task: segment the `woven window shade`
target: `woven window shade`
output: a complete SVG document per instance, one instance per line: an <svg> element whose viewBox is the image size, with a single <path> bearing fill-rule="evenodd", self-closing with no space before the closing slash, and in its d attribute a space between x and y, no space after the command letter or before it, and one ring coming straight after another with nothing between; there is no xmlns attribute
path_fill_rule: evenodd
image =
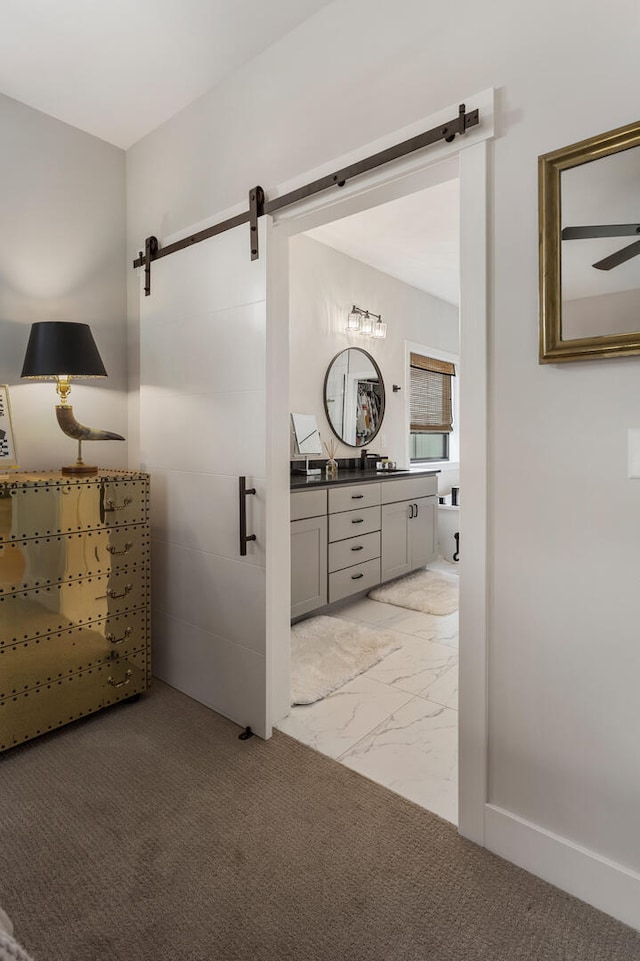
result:
<svg viewBox="0 0 640 961"><path fill-rule="evenodd" d="M455 375L455 366L447 362L411 353L410 358L410 430L419 432L450 433L453 429L451 377Z"/></svg>

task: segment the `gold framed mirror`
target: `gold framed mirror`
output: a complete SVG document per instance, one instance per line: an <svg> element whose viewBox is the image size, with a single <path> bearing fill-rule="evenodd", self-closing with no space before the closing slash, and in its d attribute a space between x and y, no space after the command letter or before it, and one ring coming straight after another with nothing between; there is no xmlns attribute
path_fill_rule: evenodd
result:
<svg viewBox="0 0 640 961"><path fill-rule="evenodd" d="M540 156L538 160L539 194L540 363L553 363L640 354L640 121Z"/></svg>

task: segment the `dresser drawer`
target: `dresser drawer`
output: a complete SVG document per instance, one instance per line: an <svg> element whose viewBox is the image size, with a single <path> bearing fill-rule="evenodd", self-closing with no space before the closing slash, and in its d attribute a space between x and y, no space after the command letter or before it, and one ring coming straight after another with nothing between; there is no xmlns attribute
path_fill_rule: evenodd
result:
<svg viewBox="0 0 640 961"><path fill-rule="evenodd" d="M292 493L290 497L290 520L294 521L323 515L327 513L327 489L321 490L301 491Z"/></svg>
<svg viewBox="0 0 640 961"><path fill-rule="evenodd" d="M111 704L128 698L147 689L149 682L149 666L146 651L139 651L126 658L118 658L23 693L0 700L0 751L56 728Z"/></svg>
<svg viewBox="0 0 640 961"><path fill-rule="evenodd" d="M369 483L360 485L351 485L329 489L328 507L329 513L333 513L358 509L381 504L381 483Z"/></svg>
<svg viewBox="0 0 640 961"><path fill-rule="evenodd" d="M90 531L83 534L70 534L26 540L0 543L0 594L13 593L61 582L147 564L149 551L149 536L146 526L127 527Z"/></svg>
<svg viewBox="0 0 640 961"><path fill-rule="evenodd" d="M145 571L135 568L108 574L13 594L0 596L0 647L51 633L57 633L75 626L81 626L142 607L146 604L148 595L148 579Z"/></svg>
<svg viewBox="0 0 640 961"><path fill-rule="evenodd" d="M378 558L329 574L329 602L333 602L344 598L350 595L370 588L380 583L380 559Z"/></svg>
<svg viewBox="0 0 640 961"><path fill-rule="evenodd" d="M381 509L378 505L358 510L353 510L329 515L329 541L331 542L380 530L381 524Z"/></svg>
<svg viewBox="0 0 640 961"><path fill-rule="evenodd" d="M329 569L330 573L358 564L362 563L380 556L381 540L380 532L376 531L362 536L334 542L329 545Z"/></svg>
<svg viewBox="0 0 640 961"><path fill-rule="evenodd" d="M382 484L382 504L416 499L437 494L437 475L430 475L390 480Z"/></svg>
<svg viewBox="0 0 640 961"><path fill-rule="evenodd" d="M0 648L0 699L38 687L105 662L115 655L126 656L139 649L146 647L148 638L147 611L134 611L83 627L76 627L57 634L52 634Z"/></svg>
<svg viewBox="0 0 640 961"><path fill-rule="evenodd" d="M147 523L149 486L147 482L139 480L126 480L124 481L108 481L100 486L100 524L110 527Z"/></svg>
<svg viewBox="0 0 640 961"><path fill-rule="evenodd" d="M149 486L146 480L125 480L118 481L48 484L6 489L2 494L3 508L1 515L0 540L18 540L78 532L110 527L147 523Z"/></svg>

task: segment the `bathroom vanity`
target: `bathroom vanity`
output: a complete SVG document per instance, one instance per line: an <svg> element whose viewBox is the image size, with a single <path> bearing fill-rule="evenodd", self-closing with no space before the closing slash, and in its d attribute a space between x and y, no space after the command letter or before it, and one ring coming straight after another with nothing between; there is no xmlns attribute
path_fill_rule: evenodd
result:
<svg viewBox="0 0 640 961"><path fill-rule="evenodd" d="M436 531L437 471L400 471L396 473L381 473L374 471L344 470L332 481L323 477L293 476L291 482L291 618L296 618L370 589L375 586L424 566L436 557Z"/></svg>

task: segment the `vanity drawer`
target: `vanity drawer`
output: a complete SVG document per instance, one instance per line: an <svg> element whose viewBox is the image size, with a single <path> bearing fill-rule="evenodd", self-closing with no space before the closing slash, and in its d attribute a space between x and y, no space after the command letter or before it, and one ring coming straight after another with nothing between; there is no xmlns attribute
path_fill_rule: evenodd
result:
<svg viewBox="0 0 640 961"><path fill-rule="evenodd" d="M290 500L290 520L294 521L323 515L327 513L327 489L322 490L302 491L292 493Z"/></svg>
<svg viewBox="0 0 640 961"><path fill-rule="evenodd" d="M369 507L381 504L381 483L368 483L367 484L348 486L329 489L328 494L329 513L334 513Z"/></svg>
<svg viewBox="0 0 640 961"><path fill-rule="evenodd" d="M343 570L329 574L329 602L333 602L370 588L380 583L380 559L376 558Z"/></svg>
<svg viewBox="0 0 640 961"><path fill-rule="evenodd" d="M358 510L352 510L329 515L329 542L360 536L375 531L379 531L381 527L381 509L378 505Z"/></svg>
<svg viewBox="0 0 640 961"><path fill-rule="evenodd" d="M382 503L384 504L416 499L437 494L437 475L431 476L421 476L388 481L382 485Z"/></svg>
<svg viewBox="0 0 640 961"><path fill-rule="evenodd" d="M378 531L365 535L335 542L329 545L329 573L341 570L356 564L360 564L380 556L381 538Z"/></svg>

